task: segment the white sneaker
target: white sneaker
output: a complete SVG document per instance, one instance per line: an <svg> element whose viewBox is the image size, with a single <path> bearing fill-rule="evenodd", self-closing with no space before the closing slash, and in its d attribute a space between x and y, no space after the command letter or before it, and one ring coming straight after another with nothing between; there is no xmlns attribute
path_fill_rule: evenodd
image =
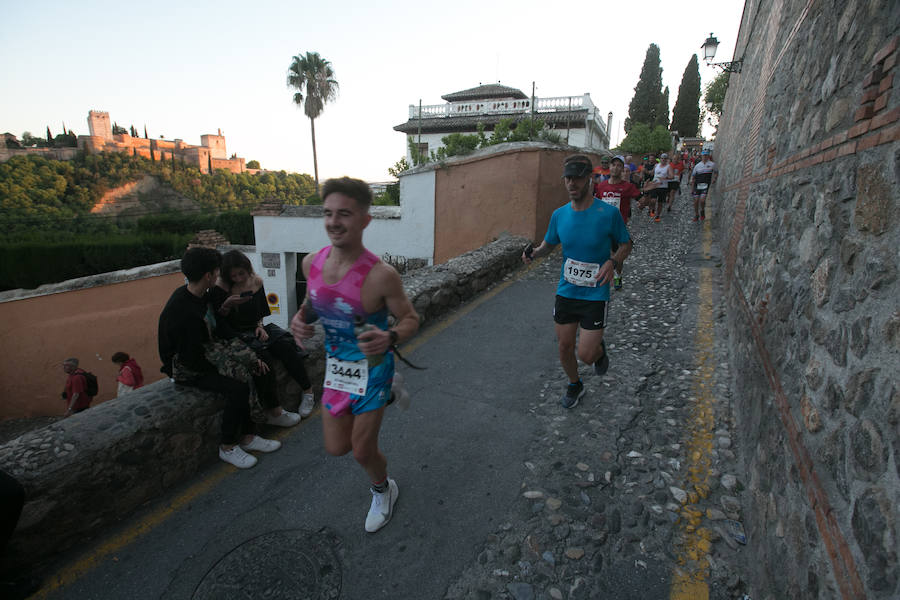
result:
<svg viewBox="0 0 900 600"><path fill-rule="evenodd" d="M315 407L315 397L313 392L303 392L302 398L299 409L299 413L301 418L305 418L309 416L313 411Z"/></svg>
<svg viewBox="0 0 900 600"><path fill-rule="evenodd" d="M393 508L399 494L399 490L395 480L389 478L388 490L383 493L379 493L372 490L373 497L371 506L366 519L365 526L366 531L372 533L376 532L389 522L392 516Z"/></svg>
<svg viewBox="0 0 900 600"><path fill-rule="evenodd" d="M400 373L395 371L391 388L391 392L393 399L402 410L407 410L410 405L410 395L404 384L404 379Z"/></svg>
<svg viewBox="0 0 900 600"><path fill-rule="evenodd" d="M298 413L283 410L281 414L276 417L266 416L266 424L283 427L291 427L296 425L300 422L301 418Z"/></svg>
<svg viewBox="0 0 900 600"><path fill-rule="evenodd" d="M219 450L219 455L220 459L240 469L247 469L252 467L257 463L257 459L253 456L247 453L238 446L235 446L229 450L225 450L220 445Z"/></svg>
<svg viewBox="0 0 900 600"><path fill-rule="evenodd" d="M254 435L251 441L246 444L240 444L240 448L246 451L257 451L265 453L272 452L278 450L282 445L281 441L262 438L260 436Z"/></svg>

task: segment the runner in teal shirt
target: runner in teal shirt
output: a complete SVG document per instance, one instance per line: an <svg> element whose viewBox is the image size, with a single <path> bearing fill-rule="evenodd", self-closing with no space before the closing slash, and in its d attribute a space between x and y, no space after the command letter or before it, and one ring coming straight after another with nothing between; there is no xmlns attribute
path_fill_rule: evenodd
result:
<svg viewBox="0 0 900 600"><path fill-rule="evenodd" d="M563 265L555 302L554 317L561 364L570 381L559 403L565 408L570 409L575 407L585 392L578 370L578 360L593 367L597 375L605 375L610 364L603 338L610 296L609 285L616 271L631 251L633 245L619 209L593 197L590 178L592 164L589 157L579 154L567 157L564 162L563 180L571 202L554 211L546 234L540 246L532 249L530 244L522 256L524 262L549 254L555 245L562 244ZM617 251L611 252L614 240L618 245Z"/></svg>

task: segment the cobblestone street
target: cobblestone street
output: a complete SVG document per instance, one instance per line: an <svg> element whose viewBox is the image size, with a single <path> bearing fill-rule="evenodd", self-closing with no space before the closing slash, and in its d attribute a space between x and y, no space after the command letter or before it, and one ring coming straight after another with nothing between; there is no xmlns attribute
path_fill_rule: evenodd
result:
<svg viewBox="0 0 900 600"><path fill-rule="evenodd" d="M739 462L731 448L730 373L721 323L725 311L720 301L721 263L718 249L708 250L710 221L693 223L685 195L676 197L676 211L666 214L662 223L653 223L644 211L634 215L629 227L636 245L625 266L623 290L613 293L606 336L612 367L602 378L582 364L580 372L588 392L577 407L568 412L559 405L567 380L558 362L548 363L540 376L544 383L527 402L540 430L527 452L521 492L505 521L487 537L476 559L448 591L447 597L488 599L573 598L731 598L744 595L740 566L743 547L739 542L742 501ZM554 282L559 278L561 255L559 249L533 266L524 278ZM549 320L552 296L545 298Z"/></svg>

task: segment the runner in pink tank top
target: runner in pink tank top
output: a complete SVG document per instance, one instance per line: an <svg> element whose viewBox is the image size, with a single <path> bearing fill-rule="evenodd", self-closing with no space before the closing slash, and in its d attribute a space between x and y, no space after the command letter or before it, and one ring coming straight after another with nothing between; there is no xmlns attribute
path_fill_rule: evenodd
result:
<svg viewBox="0 0 900 600"><path fill-rule="evenodd" d="M376 532L391 519L399 491L396 481L387 475L387 461L379 448L378 439L385 406L391 395L392 379L400 379L394 372L394 345L414 335L419 326L419 318L403 289L402 281L396 271L363 246L362 235L370 220L371 191L365 182L345 177L326 181L322 188L325 228L332 245L303 258L302 268L307 280L308 301L291 321L291 330L298 341L312 336L316 332L312 323L315 313L325 330L326 371L322 399L326 410L322 411L323 438L326 451L339 457L350 452L370 477L372 502L364 524L367 532ZM387 318L390 312L397 321L389 329Z"/></svg>
<svg viewBox="0 0 900 600"><path fill-rule="evenodd" d="M325 330L325 348L328 359L321 403L333 416L340 416L349 412L356 414L380 408L388 403L394 368L393 352L389 350L376 365L360 351L354 325L361 319L383 330L387 330L387 311L386 307L373 314L367 314L362 305L361 294L362 285L373 266L379 262L379 258L368 250L364 251L342 279L330 286L322 280L322 268L333 248L329 246L318 252L310 267L307 283L309 299Z"/></svg>

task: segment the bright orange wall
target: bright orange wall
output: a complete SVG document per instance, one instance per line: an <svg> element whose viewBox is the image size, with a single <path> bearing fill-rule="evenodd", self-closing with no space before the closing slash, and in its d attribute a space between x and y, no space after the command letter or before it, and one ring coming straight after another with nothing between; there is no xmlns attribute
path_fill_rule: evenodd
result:
<svg viewBox="0 0 900 600"><path fill-rule="evenodd" d="M0 419L61 414L65 407L60 395L66 381L60 363L67 357L79 357L81 367L97 375L100 391L93 404L115 397L117 368L110 358L115 351L124 351L134 357L142 368L147 383L162 379L156 341L158 316L173 290L184 282L183 274L175 273L142 279L0 303L0 345L5 355L0 362Z"/></svg>

